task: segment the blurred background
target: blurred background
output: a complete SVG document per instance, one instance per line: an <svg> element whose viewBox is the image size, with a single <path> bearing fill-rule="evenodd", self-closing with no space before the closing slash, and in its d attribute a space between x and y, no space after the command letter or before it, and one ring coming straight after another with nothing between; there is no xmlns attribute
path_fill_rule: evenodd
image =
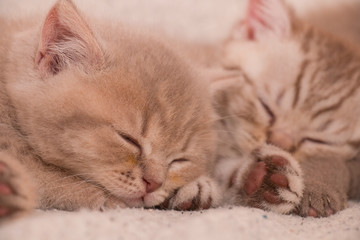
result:
<svg viewBox="0 0 360 240"><path fill-rule="evenodd" d="M73 0L80 9L88 15L110 20L115 21L120 21L143 26L149 29L159 29L174 37L178 37L194 41L216 41L225 37L234 22L242 16L248 0L101 0ZM317 24L322 25L326 28L329 27L353 38L360 37L360 0L284 0L294 8L298 15L308 19ZM5 17L16 18L28 15L39 14L46 14L46 12L56 0L0 0L0 16Z"/></svg>

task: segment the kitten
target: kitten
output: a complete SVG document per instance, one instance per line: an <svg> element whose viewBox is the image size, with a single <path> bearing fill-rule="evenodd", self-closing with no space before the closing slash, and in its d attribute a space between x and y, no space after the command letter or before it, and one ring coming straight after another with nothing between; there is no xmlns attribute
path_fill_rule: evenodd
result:
<svg viewBox="0 0 360 240"><path fill-rule="evenodd" d="M234 27L231 37L225 42L223 51L223 66L229 73L212 82L214 105L219 116L218 126L219 136L217 175L223 187L228 189L226 198L228 202L256 207L281 213L296 213L302 216L328 216L344 208L348 197L359 196L360 184L360 121L360 56L358 50L331 35L298 20L282 0L250 0L246 18Z"/></svg>
<svg viewBox="0 0 360 240"><path fill-rule="evenodd" d="M143 35L132 30L103 23L92 24L84 19L70 0L59 0L47 15L41 27L35 21L11 22L1 18L2 32L0 54L0 112L0 221L21 214L36 207L44 209L54 208L66 210L75 210L80 208L99 209L119 207L150 207L157 206L175 209L203 209L218 205L220 201L220 194L216 183L211 177L214 159L215 139L213 120L214 114L206 91L197 91L205 87L195 71L165 44L153 37Z"/></svg>

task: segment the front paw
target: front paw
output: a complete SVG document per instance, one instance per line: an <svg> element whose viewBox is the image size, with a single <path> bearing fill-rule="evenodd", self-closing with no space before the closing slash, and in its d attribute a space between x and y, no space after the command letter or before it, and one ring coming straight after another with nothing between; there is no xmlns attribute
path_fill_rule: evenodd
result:
<svg viewBox="0 0 360 240"><path fill-rule="evenodd" d="M170 200L169 203L169 208L177 210L195 210L208 209L211 207L216 207L220 204L221 198L221 193L219 187L215 181L208 177L200 177L192 182L180 188Z"/></svg>
<svg viewBox="0 0 360 240"><path fill-rule="evenodd" d="M118 198L114 196L110 195L109 195L105 197L104 200L103 204L101 205L99 209L100 211L104 211L114 209L121 208L125 208L128 206L125 203Z"/></svg>
<svg viewBox="0 0 360 240"><path fill-rule="evenodd" d="M271 146L265 146L255 152L253 156L257 161L249 165L247 172L239 171L241 173L234 172L231 185L236 189L237 201L244 205L250 206L285 214L291 212L300 202L302 198L304 185L300 167L297 161L289 154L278 148Z"/></svg>
<svg viewBox="0 0 360 240"><path fill-rule="evenodd" d="M320 182L313 182L309 183L306 183L304 194L303 198L299 206L295 209L294 213L304 217L310 216L313 217L327 217L334 214L339 211L346 207L347 199L346 194L343 192L335 190L335 189Z"/></svg>
<svg viewBox="0 0 360 240"><path fill-rule="evenodd" d="M21 215L30 211L35 208L35 202L34 191L30 182L29 176L26 171L24 167L14 159L9 156L5 154L0 154L0 221Z"/></svg>

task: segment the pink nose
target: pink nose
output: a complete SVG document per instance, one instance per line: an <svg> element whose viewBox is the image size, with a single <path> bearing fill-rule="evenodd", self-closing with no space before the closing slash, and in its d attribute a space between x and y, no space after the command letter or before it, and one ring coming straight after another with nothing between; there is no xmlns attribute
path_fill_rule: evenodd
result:
<svg viewBox="0 0 360 240"><path fill-rule="evenodd" d="M143 180L146 184L146 191L147 193L151 193L158 189L162 186L162 182L158 182L152 179L148 178L145 178L144 176Z"/></svg>
<svg viewBox="0 0 360 240"><path fill-rule="evenodd" d="M285 132L281 131L271 131L268 138L268 143L272 144L281 148L287 151L293 151L295 146L295 140L293 136Z"/></svg>

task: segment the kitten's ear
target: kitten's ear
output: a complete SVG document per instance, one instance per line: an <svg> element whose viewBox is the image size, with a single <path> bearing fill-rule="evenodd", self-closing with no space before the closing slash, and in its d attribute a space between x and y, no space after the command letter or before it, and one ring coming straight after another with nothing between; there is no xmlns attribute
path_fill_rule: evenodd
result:
<svg viewBox="0 0 360 240"><path fill-rule="evenodd" d="M102 65L104 60L102 51L94 35L86 22L80 15L73 3L69 0L59 0L49 12L42 27L39 46L35 58L35 63L42 75L54 74L71 65L75 65L83 68L92 67L98 68Z"/></svg>
<svg viewBox="0 0 360 240"><path fill-rule="evenodd" d="M290 35L292 31L292 24L293 18L292 13L282 0L249 0L248 7L245 19L239 23L235 26L232 32L231 38L235 40L242 40L259 41L273 37L282 38L286 37Z"/></svg>

